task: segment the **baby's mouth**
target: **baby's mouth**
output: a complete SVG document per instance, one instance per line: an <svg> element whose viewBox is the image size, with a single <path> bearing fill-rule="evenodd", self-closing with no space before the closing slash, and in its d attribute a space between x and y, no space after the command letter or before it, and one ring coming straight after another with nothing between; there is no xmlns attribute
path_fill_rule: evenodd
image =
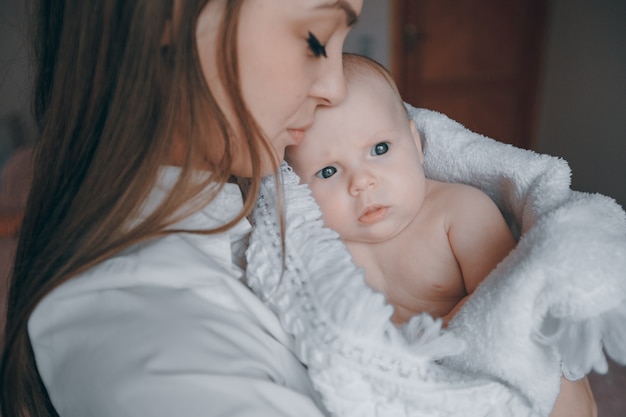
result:
<svg viewBox="0 0 626 417"><path fill-rule="evenodd" d="M363 211L358 220L362 223L367 224L373 224L383 219L386 215L388 211L388 207L378 205L374 205L368 207Z"/></svg>

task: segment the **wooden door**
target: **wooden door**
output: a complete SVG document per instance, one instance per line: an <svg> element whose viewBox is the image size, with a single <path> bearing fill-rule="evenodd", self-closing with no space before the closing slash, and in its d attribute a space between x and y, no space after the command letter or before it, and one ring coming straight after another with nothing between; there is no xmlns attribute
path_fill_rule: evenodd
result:
<svg viewBox="0 0 626 417"><path fill-rule="evenodd" d="M542 65L546 0L393 0L392 44L392 71L405 100L415 106L437 110L460 122L470 129L501 141L531 149L535 130L539 73Z"/></svg>

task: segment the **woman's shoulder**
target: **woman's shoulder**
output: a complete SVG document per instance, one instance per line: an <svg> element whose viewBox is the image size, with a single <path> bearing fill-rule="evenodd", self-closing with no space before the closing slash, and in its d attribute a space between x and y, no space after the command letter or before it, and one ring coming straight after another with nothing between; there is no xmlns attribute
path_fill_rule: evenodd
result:
<svg viewBox="0 0 626 417"><path fill-rule="evenodd" d="M180 301L174 294L186 294L189 299L203 298L205 307L212 305L232 311L240 311L246 309L237 293L248 291L241 282L245 272L231 261L230 240L227 236L177 233L135 245L68 280L52 291L38 304L29 321L29 332L33 338L39 331L44 332L49 328L61 323L72 323L73 317L80 315L85 320L96 310L101 318L114 317L119 313L119 306L132 305L139 300L143 310L147 311L162 304L160 297L165 294Z"/></svg>
<svg viewBox="0 0 626 417"><path fill-rule="evenodd" d="M194 235L190 233L175 233L137 244L97 264L67 281L52 292L49 296L63 298L89 292L149 286L172 288L193 287L222 279L229 275L237 280L243 273L232 264L223 253L229 251L230 243L228 237Z"/></svg>
<svg viewBox="0 0 626 417"><path fill-rule="evenodd" d="M29 333L40 373L53 398L58 391L61 398L77 398L75 402L99 403L122 394L124 390L157 384L159 379L155 375L176 375L192 384L197 375L204 375L207 384L211 384L215 375L239 375L246 380L256 376L264 380L285 380L284 367L288 362L298 363L292 351L292 341L282 329L276 317L243 283L243 271L231 264L227 264L212 251L224 251L231 242L228 236L211 236L184 233L175 234L133 247L75 277L52 292L40 302L29 320ZM289 383L296 385L305 381L302 375ZM83 384L87 381L97 380L97 384ZM110 405L102 404L104 410Z"/></svg>

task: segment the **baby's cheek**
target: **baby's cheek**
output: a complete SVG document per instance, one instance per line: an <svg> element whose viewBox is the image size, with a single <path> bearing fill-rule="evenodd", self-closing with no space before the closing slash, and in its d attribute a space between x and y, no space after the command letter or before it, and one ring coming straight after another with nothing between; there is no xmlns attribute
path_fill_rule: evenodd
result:
<svg viewBox="0 0 626 417"><path fill-rule="evenodd" d="M337 216L333 215L333 213L322 209L323 216L322 216L324 223L325 226L333 229L339 232L340 232L339 228L340 222L337 221Z"/></svg>
<svg viewBox="0 0 626 417"><path fill-rule="evenodd" d="M336 198L329 198L331 199L318 200L322 214L324 225L336 231L343 236L344 230L346 226L350 221L348 213L345 206Z"/></svg>
<svg viewBox="0 0 626 417"><path fill-rule="evenodd" d="M318 188L312 187L313 195L321 210L323 215L324 220L326 224L334 222L334 214L336 207L336 202L332 199L332 194Z"/></svg>

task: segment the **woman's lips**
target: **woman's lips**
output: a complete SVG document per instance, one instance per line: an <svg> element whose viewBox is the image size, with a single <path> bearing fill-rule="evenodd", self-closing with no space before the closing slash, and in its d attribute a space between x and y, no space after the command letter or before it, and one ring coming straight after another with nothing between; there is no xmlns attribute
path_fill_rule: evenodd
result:
<svg viewBox="0 0 626 417"><path fill-rule="evenodd" d="M372 206L365 209L361 215L358 220L362 223L368 225L376 223L384 219L388 211L388 207L380 206Z"/></svg>
<svg viewBox="0 0 626 417"><path fill-rule="evenodd" d="M301 128L297 129L288 129L288 131L294 143L292 144L297 145L298 145L303 141L306 130L307 129Z"/></svg>
<svg viewBox="0 0 626 417"><path fill-rule="evenodd" d="M293 140L293 144L296 145L300 144L303 140L305 135L305 132L311 127L313 123L311 122L304 125L298 127L290 128L287 129L287 130Z"/></svg>

